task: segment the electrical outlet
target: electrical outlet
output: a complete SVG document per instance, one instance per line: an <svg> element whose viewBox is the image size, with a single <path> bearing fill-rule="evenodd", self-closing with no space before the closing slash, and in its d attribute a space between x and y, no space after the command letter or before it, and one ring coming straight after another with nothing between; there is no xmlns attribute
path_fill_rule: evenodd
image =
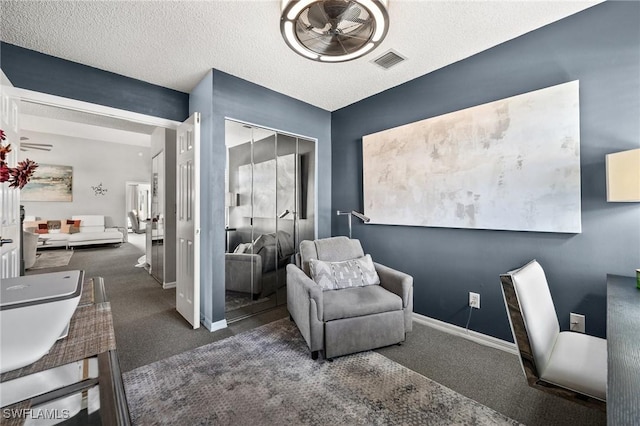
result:
<svg viewBox="0 0 640 426"><path fill-rule="evenodd" d="M469 292L469 306L475 308L480 309L480 295L479 293Z"/></svg>
<svg viewBox="0 0 640 426"><path fill-rule="evenodd" d="M572 313L570 313L570 330L576 332L585 333L585 316L580 314Z"/></svg>

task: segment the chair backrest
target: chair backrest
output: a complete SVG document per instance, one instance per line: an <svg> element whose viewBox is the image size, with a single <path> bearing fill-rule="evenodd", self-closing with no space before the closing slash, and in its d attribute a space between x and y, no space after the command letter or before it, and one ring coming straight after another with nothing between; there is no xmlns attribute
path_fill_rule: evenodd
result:
<svg viewBox="0 0 640 426"><path fill-rule="evenodd" d="M557 316L544 271L537 261L533 260L524 266L501 276L503 294L509 317L514 337L518 346L525 375L530 379L527 369L532 369L531 373L538 377L545 369L560 330Z"/></svg>
<svg viewBox="0 0 640 426"><path fill-rule="evenodd" d="M30 232L23 231L23 247L24 265L25 269L29 269L34 265L36 261L36 257L38 238L38 234Z"/></svg>
<svg viewBox="0 0 640 426"><path fill-rule="evenodd" d="M80 233L89 232L105 232L105 217L102 215L73 215L72 218L74 220L80 220Z"/></svg>
<svg viewBox="0 0 640 426"><path fill-rule="evenodd" d="M131 223L132 229L135 233L138 233L140 229L138 216L134 210L132 210L128 212L128 217Z"/></svg>
<svg viewBox="0 0 640 426"><path fill-rule="evenodd" d="M314 240L305 240L300 243L300 247L301 269L310 277L309 260L314 259L331 262L338 262L363 257L364 253L359 240L355 239L350 239L343 236Z"/></svg>

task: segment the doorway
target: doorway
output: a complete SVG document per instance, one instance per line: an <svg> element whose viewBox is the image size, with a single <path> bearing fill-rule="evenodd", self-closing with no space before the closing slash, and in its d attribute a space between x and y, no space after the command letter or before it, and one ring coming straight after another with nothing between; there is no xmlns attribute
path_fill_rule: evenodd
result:
<svg viewBox="0 0 640 426"><path fill-rule="evenodd" d="M126 182L125 187L125 210L124 214L127 227L126 229L127 233L126 241L130 243L140 250L144 257L138 259L138 265L144 266L146 263L146 240L145 236L147 223L150 219L151 203L151 185L147 182Z"/></svg>

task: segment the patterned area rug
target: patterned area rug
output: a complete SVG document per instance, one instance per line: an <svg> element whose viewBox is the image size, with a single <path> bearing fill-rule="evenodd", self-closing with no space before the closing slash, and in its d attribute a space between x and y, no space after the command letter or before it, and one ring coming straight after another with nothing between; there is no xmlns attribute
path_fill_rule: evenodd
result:
<svg viewBox="0 0 640 426"><path fill-rule="evenodd" d="M423 425L489 425L518 423L489 408L400 365L375 352L366 352L337 358L332 362L312 360L305 342L294 324L286 318L242 334L213 343L125 373L123 378L133 424L162 424L270 425L279 424L312 425L380 425L384 424Z"/></svg>
<svg viewBox="0 0 640 426"><path fill-rule="evenodd" d="M54 251L48 251L38 252L35 264L29 270L38 269L51 268L60 267L68 265L73 254L73 250L58 250Z"/></svg>

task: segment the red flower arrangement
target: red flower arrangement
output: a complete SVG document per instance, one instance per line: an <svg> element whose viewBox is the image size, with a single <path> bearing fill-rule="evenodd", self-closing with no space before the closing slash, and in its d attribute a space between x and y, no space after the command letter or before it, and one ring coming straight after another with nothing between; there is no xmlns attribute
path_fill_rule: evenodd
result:
<svg viewBox="0 0 640 426"><path fill-rule="evenodd" d="M21 189L27 184L38 166L38 164L33 161L28 159L18 162L17 167L9 167L6 162L7 154L11 152L11 143L4 146L2 142L6 140L6 133L0 128L0 183L9 182L9 187Z"/></svg>

